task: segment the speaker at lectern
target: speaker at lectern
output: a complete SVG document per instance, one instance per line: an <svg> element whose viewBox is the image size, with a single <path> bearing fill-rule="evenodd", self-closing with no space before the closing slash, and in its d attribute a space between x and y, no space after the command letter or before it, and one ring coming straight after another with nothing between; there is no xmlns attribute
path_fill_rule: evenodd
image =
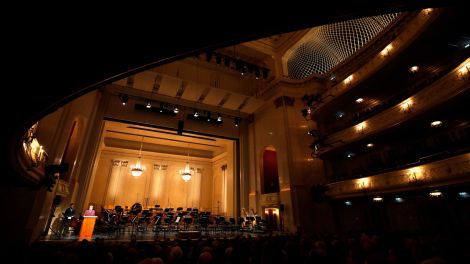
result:
<svg viewBox="0 0 470 264"><path fill-rule="evenodd" d="M93 233L95 224L96 222L97 216L83 216L83 220L80 231L79 237L79 241L86 239L88 240L92 240Z"/></svg>

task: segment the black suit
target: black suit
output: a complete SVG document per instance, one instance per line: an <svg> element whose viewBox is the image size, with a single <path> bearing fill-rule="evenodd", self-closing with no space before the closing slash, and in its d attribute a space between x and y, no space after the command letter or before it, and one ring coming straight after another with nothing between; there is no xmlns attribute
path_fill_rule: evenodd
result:
<svg viewBox="0 0 470 264"><path fill-rule="evenodd" d="M66 209L64 215L66 218L67 219L68 219L75 216L76 209L74 208L70 208L70 207Z"/></svg>

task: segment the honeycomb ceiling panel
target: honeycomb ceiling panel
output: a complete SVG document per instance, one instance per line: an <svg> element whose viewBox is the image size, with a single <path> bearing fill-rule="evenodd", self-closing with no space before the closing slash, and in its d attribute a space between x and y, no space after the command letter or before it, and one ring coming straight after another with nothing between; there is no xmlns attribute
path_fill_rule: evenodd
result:
<svg viewBox="0 0 470 264"><path fill-rule="evenodd" d="M400 15L400 13L393 13L384 15L355 19L321 26L313 28L309 33L308 37L297 47L287 61L287 65L289 77L293 79L304 79L313 74L321 75L326 73L360 49L380 33Z"/></svg>

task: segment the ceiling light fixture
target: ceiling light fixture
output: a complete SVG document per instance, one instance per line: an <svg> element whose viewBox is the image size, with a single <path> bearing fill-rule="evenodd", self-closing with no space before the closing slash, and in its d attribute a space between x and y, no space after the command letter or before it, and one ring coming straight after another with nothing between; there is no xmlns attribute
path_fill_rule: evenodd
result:
<svg viewBox="0 0 470 264"><path fill-rule="evenodd" d="M415 66L410 67L409 70L410 73L414 73L418 72L419 68L419 67L415 65Z"/></svg>
<svg viewBox="0 0 470 264"><path fill-rule="evenodd" d="M362 98L358 98L354 101L356 101L356 103L361 103L365 100Z"/></svg>
<svg viewBox="0 0 470 264"><path fill-rule="evenodd" d="M121 101L123 106L125 106L128 102L129 97L127 96L129 95L125 94L121 96Z"/></svg>
<svg viewBox="0 0 470 264"><path fill-rule="evenodd" d="M141 176L143 172L144 168L141 163L141 154L144 137L142 135L142 139L140 147L138 159L136 163L136 164L131 166L131 172L132 176L137 177Z"/></svg>
<svg viewBox="0 0 470 264"><path fill-rule="evenodd" d="M439 120L435 120L437 121L432 121L430 125L430 126L434 128L435 127L437 127L441 126L443 122Z"/></svg>
<svg viewBox="0 0 470 264"><path fill-rule="evenodd" d="M192 177L193 172L190 167L189 164L189 143L188 145L187 160L184 169L180 170L180 174L183 180L186 182L190 181Z"/></svg>
<svg viewBox="0 0 470 264"><path fill-rule="evenodd" d="M237 128L239 125L240 121L241 121L239 117L235 117L233 123L234 121L234 124Z"/></svg>

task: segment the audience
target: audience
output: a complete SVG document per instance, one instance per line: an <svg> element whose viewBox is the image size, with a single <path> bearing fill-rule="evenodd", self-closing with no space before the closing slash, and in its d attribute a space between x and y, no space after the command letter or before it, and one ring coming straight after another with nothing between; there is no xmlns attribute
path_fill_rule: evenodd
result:
<svg viewBox="0 0 470 264"><path fill-rule="evenodd" d="M353 236L324 235L320 236L274 234L252 237L248 235L220 239L212 238L192 240L136 241L106 241L102 239L69 242L57 241L40 241L33 244L25 258L25 262L52 263L98 263L102 264L113 263L137 263L141 264L154 263L222 263L226 264L239 263L291 263L300 264L304 263L361 264L372 264L377 263L394 264L398 263L402 264L455 263L470 263L470 257L469 253L470 245L463 235L452 238L448 235L400 235L395 233L379 235L365 233Z"/></svg>

